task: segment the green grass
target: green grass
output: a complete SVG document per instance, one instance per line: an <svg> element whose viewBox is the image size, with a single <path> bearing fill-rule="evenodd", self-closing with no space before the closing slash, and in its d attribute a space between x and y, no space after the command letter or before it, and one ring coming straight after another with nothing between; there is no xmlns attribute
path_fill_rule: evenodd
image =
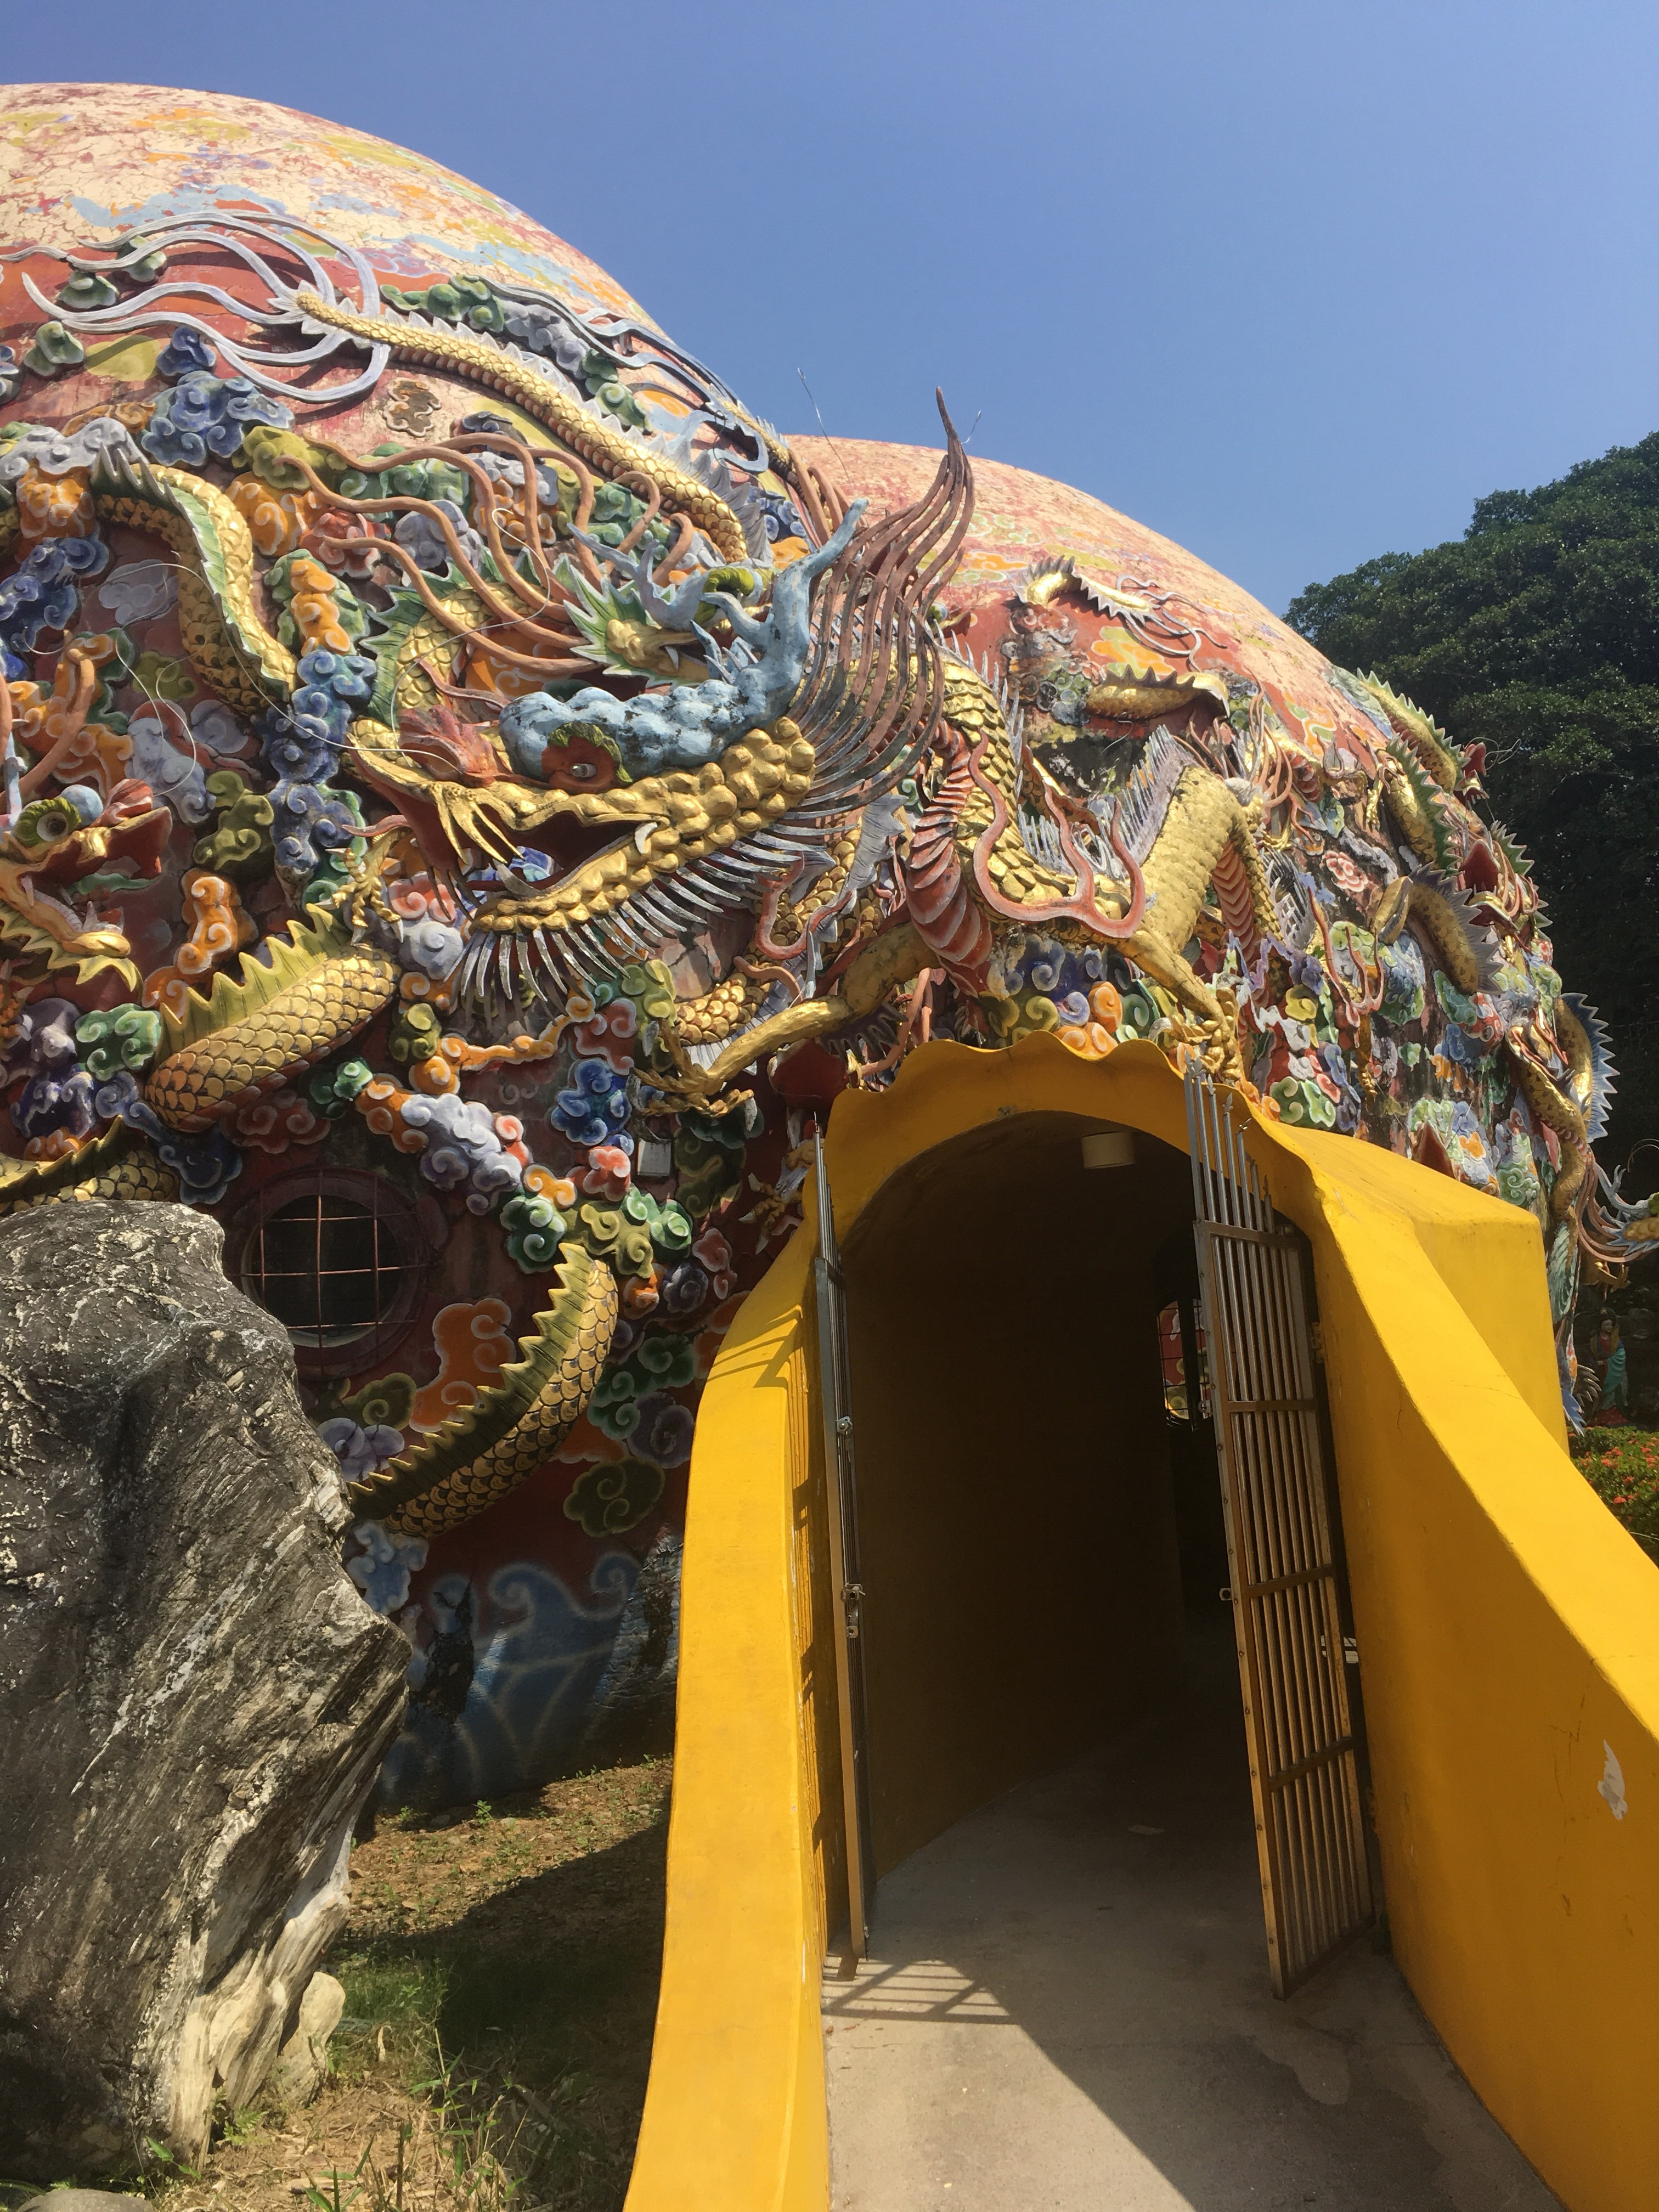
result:
<svg viewBox="0 0 1659 2212"><path fill-rule="evenodd" d="M659 1964L667 1767L661 1762L553 1786L542 1801L478 1808L467 1820L434 1833L417 1821L392 1823L356 1856L353 1923L327 1963L346 1990L345 2014L332 2047L337 2076L389 2079L429 2101L459 2141L471 2127L501 2173L501 2200L576 2212L611 2212L625 2194L648 2058Z"/></svg>
<svg viewBox="0 0 1659 2212"><path fill-rule="evenodd" d="M631 2163L633 2124L655 1993L658 1946L644 1939L608 1947L603 1954L562 1951L554 1939L528 1954L470 1944L444 1933L381 1940L333 1956L329 1964L347 1992L347 2012L333 2045L336 2070L343 2076L373 2069L441 2107L452 2130L487 2128L511 2181L538 2203L574 2207L621 2203Z"/></svg>

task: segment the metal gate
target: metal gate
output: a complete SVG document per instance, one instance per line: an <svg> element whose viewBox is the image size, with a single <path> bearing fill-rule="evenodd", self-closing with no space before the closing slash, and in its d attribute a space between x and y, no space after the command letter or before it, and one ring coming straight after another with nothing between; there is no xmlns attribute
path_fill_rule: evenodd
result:
<svg viewBox="0 0 1659 2212"><path fill-rule="evenodd" d="M1275 1994L1285 1996L1375 1915L1360 1788L1360 1746L1344 1662L1357 1664L1357 1652L1342 1632L1337 1559L1340 1528L1316 1389L1301 1237L1275 1214L1224 1097L1189 1067L1187 1099L1199 1262L1205 1303L1211 1380L1271 1972Z"/></svg>
<svg viewBox="0 0 1659 2212"><path fill-rule="evenodd" d="M814 1264L823 1464L825 1474L849 1929L848 1968L866 1954L870 1902L874 1884L867 1773L866 1732L855 1476L845 1287L834 1222L832 1200L821 1132L815 1145L818 1247Z"/></svg>

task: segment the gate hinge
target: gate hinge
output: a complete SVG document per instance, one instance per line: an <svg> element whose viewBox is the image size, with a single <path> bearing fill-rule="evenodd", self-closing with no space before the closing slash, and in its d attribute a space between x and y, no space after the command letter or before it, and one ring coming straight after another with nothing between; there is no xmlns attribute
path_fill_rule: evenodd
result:
<svg viewBox="0 0 1659 2212"><path fill-rule="evenodd" d="M1344 1635L1342 1640L1344 1662L1347 1665L1356 1667L1359 1666L1359 1655L1356 1636Z"/></svg>
<svg viewBox="0 0 1659 2212"><path fill-rule="evenodd" d="M1309 1335L1313 1357L1319 1364L1323 1365L1326 1361L1326 1351L1322 1323L1316 1319L1310 1323Z"/></svg>

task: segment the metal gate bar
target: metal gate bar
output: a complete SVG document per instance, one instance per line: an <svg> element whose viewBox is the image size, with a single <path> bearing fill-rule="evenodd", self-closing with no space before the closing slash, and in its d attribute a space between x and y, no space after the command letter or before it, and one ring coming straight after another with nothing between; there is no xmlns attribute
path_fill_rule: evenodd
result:
<svg viewBox="0 0 1659 2212"><path fill-rule="evenodd" d="M1358 1741L1346 1678L1336 1562L1334 1491L1322 1445L1300 1236L1276 1216L1225 1098L1190 1066L1186 1084L1199 1263L1205 1296L1210 1374L1270 1964L1275 1993L1285 1996L1374 1916L1362 1812Z"/></svg>
<svg viewBox="0 0 1659 2212"><path fill-rule="evenodd" d="M815 1153L818 1249L813 1265L825 1482L849 1931L846 1973L866 1954L873 1872L866 1766L866 1735L855 1472L845 1286L834 1223L832 1196L820 1132Z"/></svg>

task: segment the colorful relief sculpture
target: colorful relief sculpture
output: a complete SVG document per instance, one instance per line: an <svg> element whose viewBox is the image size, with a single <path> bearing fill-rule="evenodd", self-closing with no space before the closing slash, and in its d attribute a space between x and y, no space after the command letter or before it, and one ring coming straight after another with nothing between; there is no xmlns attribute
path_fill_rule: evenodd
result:
<svg viewBox="0 0 1659 2212"><path fill-rule="evenodd" d="M1611 1268L1659 1238L1659 1221L1620 1202L1593 1158L1612 1080L1600 1024L1559 978L1526 858L1478 809L1481 760L1376 678L1344 672L1189 556L1083 496L966 456L946 418L943 453L783 440L580 254L434 164L304 116L232 99L118 87L9 89L0 382L1 1012L9 1076L0 1197L8 1210L94 1195L192 1204L223 1223L229 1272L289 1322L313 1416L351 1481L362 1520L350 1571L414 1644L412 1718L386 1776L390 1797L428 1803L536 1780L592 1743L628 1680L672 1674L675 1557L699 1387L737 1305L796 1219L811 1133L842 1088L880 1085L930 1036L994 1049L1043 1028L1088 1060L1146 1037L1284 1118L1390 1147L1538 1215L1571 1405L1571 1315L1583 1262Z"/></svg>

